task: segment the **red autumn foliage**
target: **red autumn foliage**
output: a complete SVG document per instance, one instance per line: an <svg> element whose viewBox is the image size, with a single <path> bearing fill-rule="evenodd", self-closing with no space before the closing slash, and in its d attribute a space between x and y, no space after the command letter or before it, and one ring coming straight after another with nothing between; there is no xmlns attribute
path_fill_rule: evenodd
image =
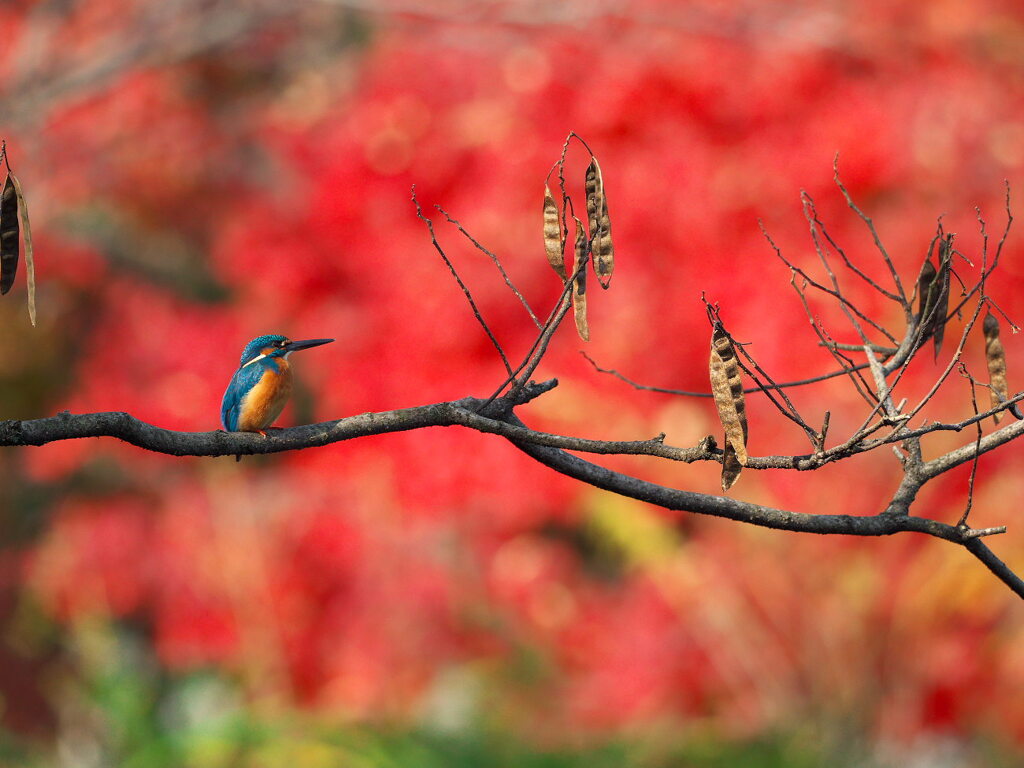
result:
<svg viewBox="0 0 1024 768"><path fill-rule="evenodd" d="M912 283L940 213L969 254L979 250L975 204L996 233L1003 227L1003 179L1024 190L1024 71L1019 59L1024 13L1012 3L884 1L816 9L783 3L633 3L627 13L533 28L494 17L469 22L377 15L365 49L330 48L328 60L285 61L302 30L258 31L227 49L153 67L131 67L94 90L57 98L2 129L37 215L41 327L3 340L5 357L39 361L41 345L71 349L34 411L4 412L17 419L71 411L123 410L172 430L216 429L220 397L246 340L262 333L336 338L338 343L295 357L301 388L282 425L492 392L505 374L408 202L412 183L496 335L514 357L526 353L535 329L488 261L428 206L438 202L497 255L540 314L560 290L542 255L540 211L544 177L570 129L583 136L601 159L614 229L618 267L610 291L591 294L592 357L645 383L706 391L707 330L699 293L719 302L730 329L780 381L818 374L830 368L756 223L759 217L790 258L814 266L797 190L808 189L834 236L860 264L879 263L868 234L832 185L833 153L852 195L874 220L907 285ZM446 669L488 661L499 700L520 701L517 653L539 657L531 707L506 717L533 732L587 731L703 716L743 734L808 717L827 723L857 712L871 735L908 739L925 730L1024 732L1021 613L1010 594L965 555L932 539L834 540L750 530L722 521L683 519L596 492L545 470L497 438L448 428L360 440L264 460L174 459L104 440L25 450L19 483L66 487L42 536L17 554L25 589L61 622L91 613L143 621L163 662L174 670L212 663L301 703L370 718L412 716ZM571 329L561 332L538 375L559 377L562 385L523 412L533 427L596 437L634 439L660 433L685 446L718 429L710 403L642 393L591 370ZM895 484L896 462L879 454L810 474L746 472L732 494L801 511L874 514ZM1015 445L981 460L973 523L1012 527L994 547L1019 571L1023 538L1010 500L1022 494ZM55 25L53 47L89 53L126 2L90 0ZM748 399L753 454L799 452L802 439L761 398ZM716 493L718 469L621 458L606 463L672 486ZM841 383L792 395L811 414L831 409L835 435L864 418L858 397ZM1021 240L1013 236L991 294L1014 319L1024 316ZM966 500L966 468L927 487L921 513L955 522ZM0 33L17 41L30 4L0 11ZM938 371L921 359L903 386L920 397ZM968 389L953 382L940 414L968 414ZM569 153L570 192L581 188L585 156L574 144ZM823 302L817 309L840 341L851 335L840 315ZM1019 342L1006 333L1011 387L1021 372ZM1 307L6 328L21 322L15 294ZM891 324L898 319L865 292L858 300ZM966 356L977 376L984 368L980 342ZM959 435L936 437L936 450L963 442ZM13 80L19 63L9 53L0 64ZM99 475L100 492L71 481Z"/></svg>

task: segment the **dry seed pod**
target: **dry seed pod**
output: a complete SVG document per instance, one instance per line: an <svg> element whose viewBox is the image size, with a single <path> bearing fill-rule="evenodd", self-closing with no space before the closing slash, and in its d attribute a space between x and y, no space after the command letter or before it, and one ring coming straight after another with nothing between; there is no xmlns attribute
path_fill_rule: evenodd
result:
<svg viewBox="0 0 1024 768"><path fill-rule="evenodd" d="M729 337L721 327L716 325L713 332L709 367L712 392L725 433L725 443L733 449L737 464L744 467L747 462L746 442L748 433L742 382L739 365ZM725 464L723 464L723 487L727 481ZM729 486L736 480L735 476L729 482Z"/></svg>
<svg viewBox="0 0 1024 768"><path fill-rule="evenodd" d="M948 235L940 245L938 274L933 282L933 286L937 286L936 306L934 311L933 332L934 356L936 360L939 356L944 336L945 326L949 308L949 294L951 271L952 241L952 235Z"/></svg>
<svg viewBox="0 0 1024 768"><path fill-rule="evenodd" d="M18 266L20 243L20 233L18 217L18 197L11 174L8 174L0 197L0 295L8 293L13 284Z"/></svg>
<svg viewBox="0 0 1024 768"><path fill-rule="evenodd" d="M922 267L918 282L918 297L919 305L918 320L923 323L927 323L928 327L923 330L926 337L931 330L928 318L930 310L934 305L936 296L932 288L938 288L935 284L936 270L929 258Z"/></svg>
<svg viewBox="0 0 1024 768"><path fill-rule="evenodd" d="M34 253L30 222L26 200L19 180L13 173L9 173L9 179L13 184L16 193L18 210L20 217L24 243L24 249L27 283L27 296L30 321L34 328L36 321Z"/></svg>
<svg viewBox="0 0 1024 768"><path fill-rule="evenodd" d="M576 328L581 339L586 342L590 337L587 316L586 279L586 266L585 261L587 256L585 231L582 222L574 216L576 229L575 248L575 268L576 276L573 282L572 295Z"/></svg>
<svg viewBox="0 0 1024 768"><path fill-rule="evenodd" d="M567 278L564 261L564 243L558 213L558 209L553 196L548 185L545 185L545 194L543 212L545 249L547 258L552 267L564 282Z"/></svg>
<svg viewBox="0 0 1024 768"><path fill-rule="evenodd" d="M603 178L597 161L594 157L586 173L585 184L593 261L596 275L603 289L608 289L614 266L614 251L611 236L607 200L603 185Z"/></svg>
<svg viewBox="0 0 1024 768"><path fill-rule="evenodd" d="M727 441L723 449L723 460L721 482L723 491L728 491L735 483L738 479L742 471L743 467L738 461L736 452L733 448L731 443Z"/></svg>
<svg viewBox="0 0 1024 768"><path fill-rule="evenodd" d="M991 404L996 408L1008 399L1008 386L1006 374L1006 365L1005 352L999 336L999 321L989 310L984 320L983 327L986 349L986 357L989 375ZM998 424L1002 414L998 413L993 414L993 420Z"/></svg>
<svg viewBox="0 0 1024 768"><path fill-rule="evenodd" d="M603 289L608 289L614 267L614 250L610 230L610 219L608 213L606 196L601 215L598 220L599 227L594 239L595 272Z"/></svg>
<svg viewBox="0 0 1024 768"><path fill-rule="evenodd" d="M573 294L574 316L576 326L579 336L583 341L588 342L590 337L587 316L587 303L585 294L579 294L574 290Z"/></svg>
<svg viewBox="0 0 1024 768"><path fill-rule="evenodd" d="M604 199L603 179L596 158L592 158L585 175L585 187L589 230L592 237L598 226L598 217L603 207Z"/></svg>

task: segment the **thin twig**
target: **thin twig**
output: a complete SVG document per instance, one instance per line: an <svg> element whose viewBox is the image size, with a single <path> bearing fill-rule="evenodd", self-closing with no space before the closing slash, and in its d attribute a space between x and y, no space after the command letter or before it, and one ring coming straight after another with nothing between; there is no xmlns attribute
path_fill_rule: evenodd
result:
<svg viewBox="0 0 1024 768"><path fill-rule="evenodd" d="M826 332L811 310L803 287L797 285L795 272L791 272L790 285L797 294L806 315L814 332L823 346L828 350L841 369L848 377L857 391L870 407L877 403L870 394L870 388L860 371L869 366L858 366L841 354L837 345Z"/></svg>
<svg viewBox="0 0 1024 768"><path fill-rule="evenodd" d="M833 165L835 183L844 197L849 207L867 226L872 236L875 245L881 255L886 266L894 282L900 303L903 307L909 322L913 312L911 303L907 298L898 272L893 262L881 241L873 222L854 202L846 187L841 180L838 167L839 155L837 151Z"/></svg>
<svg viewBox="0 0 1024 768"><path fill-rule="evenodd" d="M511 280L497 256L474 238L463 226L459 221L450 216L446 210L439 205L435 205L436 209L452 224L479 250L488 256L498 269L505 283L524 307L537 328L541 329L541 324L527 301Z"/></svg>
<svg viewBox="0 0 1024 768"><path fill-rule="evenodd" d="M972 289L963 296L960 303L956 305L950 313L949 317L955 316L967 302L984 284L984 280L997 268L1003 249L1014 219L1010 207L1010 192L1009 183L1005 181L1005 195L1004 202L1007 219L1006 224L994 254L991 266L982 270L981 277ZM985 224L978 210L977 217L983 232L983 248L987 246L988 236L984 232Z"/></svg>
<svg viewBox="0 0 1024 768"><path fill-rule="evenodd" d="M1003 318L1006 322L1012 333L1016 333L1020 331L1020 328L996 302L991 296L986 296L986 301L987 305Z"/></svg>
<svg viewBox="0 0 1024 768"><path fill-rule="evenodd" d="M993 268L988 267L988 252L987 245L988 241L984 223L979 214L979 222L982 230L983 240L981 268L979 279L969 295L977 294L974 310L964 327L960 337L959 343L951 359L933 386L917 405L908 413L913 418L931 400L959 362L968 338L980 314L981 309L985 304L985 283ZM999 245L1000 251L1002 247L1002 240ZM998 251L995 258L998 259Z"/></svg>
<svg viewBox="0 0 1024 768"><path fill-rule="evenodd" d="M603 368L596 363L585 351L581 350L580 354L591 364L598 373L611 375L638 390L690 397L709 398L713 397L712 393L682 390L641 384L627 377L616 370ZM809 385L847 375L847 370L841 370L815 377L801 380L749 387L743 389L743 393L748 394L762 392L768 389L783 389ZM861 369L867 368L869 364L865 363L856 366Z"/></svg>
<svg viewBox="0 0 1024 768"><path fill-rule="evenodd" d="M957 525L959 527L966 527L968 518L973 505L973 495L979 458L981 441L983 436L982 432L981 421L976 421L976 432L975 451L968 483L968 491L966 507ZM975 378L969 373L965 364L961 362L959 366L960 374L969 381L972 409L975 416L979 415L976 394Z"/></svg>
<svg viewBox="0 0 1024 768"><path fill-rule="evenodd" d="M429 231L432 243L466 297L474 315L498 352L509 375L512 376L512 368L504 351L482 316L468 288L462 280L454 266L441 247L436 237L432 220L424 216L413 185L411 194L418 218L424 221Z"/></svg>
<svg viewBox="0 0 1024 768"><path fill-rule="evenodd" d="M481 411L487 408L504 390L507 385L516 383L519 376L525 370L526 372L518 382L518 386L524 386L546 351L552 336L564 318L571 304L571 293L573 283L579 271L585 268L588 261L584 260L564 285L558 301L552 310L542 328L523 361L515 370L509 370L507 377L483 404Z"/></svg>
<svg viewBox="0 0 1024 768"><path fill-rule="evenodd" d="M853 263L844 250L832 237L824 223L818 216L817 211L812 202L813 220L827 241L841 258L845 266L874 290L886 298L898 303L902 308L906 309L906 298L896 293L886 290L878 283ZM840 189L845 190L840 182ZM838 170L835 177L838 179Z"/></svg>
<svg viewBox="0 0 1024 768"><path fill-rule="evenodd" d="M854 352L859 352L864 350L865 344L858 344L831 342L827 345L823 343L819 342L819 346L828 346L834 349L838 350ZM868 345L868 347L874 352L881 355L887 359L891 357L897 353L899 347L890 347L874 344Z"/></svg>
<svg viewBox="0 0 1024 768"><path fill-rule="evenodd" d="M843 295L839 285L838 279L831 267L826 251L818 237L820 222L817 215L814 201L805 190L801 190L801 198L816 252L832 284L831 290L813 280L798 268L794 267L814 288L834 297L865 344L871 344L857 318L859 318L887 337L895 345L896 339L890 332L863 312Z"/></svg>
<svg viewBox="0 0 1024 768"><path fill-rule="evenodd" d="M796 284L797 270L783 255L779 247L768 232L762 221L758 221L762 234L779 259L790 269L790 284L798 296L812 329L840 366L841 374L849 377L858 393L872 406L873 402L867 392L867 385L860 376L859 371L868 366L855 367L850 361L844 359L839 353L833 342L829 339L815 317L808 303L804 289ZM805 285L808 278L804 275Z"/></svg>

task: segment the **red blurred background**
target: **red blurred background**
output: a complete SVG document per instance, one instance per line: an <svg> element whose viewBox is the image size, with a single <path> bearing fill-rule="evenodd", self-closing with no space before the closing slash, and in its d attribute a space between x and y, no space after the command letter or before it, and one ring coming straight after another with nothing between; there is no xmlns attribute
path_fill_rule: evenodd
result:
<svg viewBox="0 0 1024 768"><path fill-rule="evenodd" d="M415 214L409 191L443 207L497 255L540 315L561 289L542 256L540 209L544 178L570 130L585 137L605 172L618 263L611 291L591 293L591 357L646 384L706 391L708 337L700 293L720 302L726 324L778 381L830 371L758 219L792 261L817 269L798 191L806 189L848 254L883 279L870 235L833 186L832 157L910 286L941 216L966 255L980 256L976 205L995 234L1005 225L1003 181L1024 190L1024 11L1013 1L716 2L277 2L81 0L0 5L0 130L28 197L37 241L40 327L28 327L22 283L0 302L0 419L121 409L170 430L216 429L221 395L246 341L264 332L339 340L297 359L299 388L283 425L490 393L505 374ZM642 745L616 764L648 765L686 744L776 743L833 764L993 765L1024 742L1022 611L1018 600L967 554L934 539L857 540L784 534L669 513L582 486L540 467L498 438L452 428L362 439L314 450L246 460L169 458L106 439L0 451L0 747L28 764L74 753L122 764L271 765L270 744L299 744L290 762L315 765L358 749L323 734L384 729L450 734L501 733L534 749L579 751L615 741ZM720 429L710 402L641 392L592 370L569 326L561 330L537 377L558 376L561 386L521 411L531 427L598 438L641 439L662 432L682 446ZM746 472L730 495L799 511L874 515L897 486L899 463L882 452L811 474ZM536 331L487 258L441 220L438 235L510 355L524 355ZM1016 445L982 458L971 523L1011 528L991 544L1012 567L1023 569ZM718 468L625 457L601 463L674 487L718 493ZM792 392L813 422L829 408L835 436L860 424L866 409L846 382ZM761 397L749 400L753 454L805 452L804 438ZM954 523L966 505L967 467L926 487L916 513ZM1012 233L990 295L1020 321L1024 248ZM971 413L968 386L954 375L931 417L959 419ZM920 396L941 369L922 358L898 396ZM900 315L848 281L852 295L898 332ZM856 340L834 306L815 305L837 341ZM1019 386L1021 341L1004 330L1012 392ZM567 156L570 191L580 189L587 155L574 145ZM971 438L942 434L924 444L931 456ZM980 338L965 353L973 373L985 373ZM253 746L224 723L275 735Z"/></svg>

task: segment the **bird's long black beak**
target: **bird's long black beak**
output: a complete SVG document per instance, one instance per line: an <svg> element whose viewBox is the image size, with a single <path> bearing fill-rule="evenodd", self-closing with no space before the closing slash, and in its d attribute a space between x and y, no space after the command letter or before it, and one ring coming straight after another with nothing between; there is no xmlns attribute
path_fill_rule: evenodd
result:
<svg viewBox="0 0 1024 768"><path fill-rule="evenodd" d="M285 350L289 352L297 351L310 348L332 342L335 340L333 339L311 339L307 340L290 341L285 347Z"/></svg>

